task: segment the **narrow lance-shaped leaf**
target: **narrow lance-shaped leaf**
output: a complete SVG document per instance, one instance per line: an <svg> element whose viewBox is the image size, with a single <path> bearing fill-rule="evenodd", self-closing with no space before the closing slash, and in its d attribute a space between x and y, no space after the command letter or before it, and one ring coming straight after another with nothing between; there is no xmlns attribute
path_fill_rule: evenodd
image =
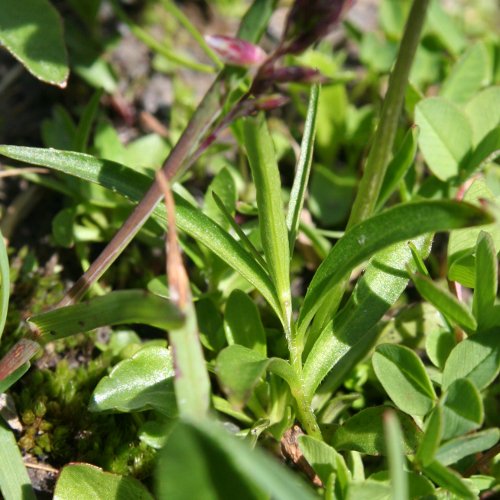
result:
<svg viewBox="0 0 500 500"><path fill-rule="evenodd" d="M353 268L366 260L376 252L394 243L408 239L427 233L483 224L493 221L493 216L479 208L469 204L447 201L423 201L399 205L358 224L348 231L337 243L315 273L307 292L299 317L299 329L304 332L315 313L328 296L328 291L339 282L347 277Z"/></svg>
<svg viewBox="0 0 500 500"><path fill-rule="evenodd" d="M21 453L18 447L13 433L0 417L0 462L2 465L0 468L0 491L6 500L17 500L22 498L24 500L35 500L35 495L26 469L23 460Z"/></svg>
<svg viewBox="0 0 500 500"><path fill-rule="evenodd" d="M150 186L152 179L125 166L111 161L101 160L86 154L63 151L13 146L0 146L0 153L10 158L29 163L44 166L103 186L122 195L133 202L138 202ZM271 305L279 316L282 310L278 304L273 284L265 273L244 248L225 231L208 217L178 196L176 196L176 221L179 228L206 246L239 273L257 289ZM166 227L166 213L163 205L158 205L151 215L162 227Z"/></svg>
<svg viewBox="0 0 500 500"><path fill-rule="evenodd" d="M377 210L382 207L399 183L404 177L409 168L413 163L417 149L419 130L417 126L413 126L406 134L399 149L389 164L382 184L377 204Z"/></svg>
<svg viewBox="0 0 500 500"><path fill-rule="evenodd" d="M170 301L141 290L114 291L104 296L94 298L88 301L38 314L30 318L30 321L38 327L38 341L44 343L94 329L102 326L133 323L146 324L164 329L178 327L183 324L184 318L181 312Z"/></svg>
<svg viewBox="0 0 500 500"><path fill-rule="evenodd" d="M316 117L318 105L320 89L318 85L314 85L311 89L307 113L301 145L300 154L291 193L286 222L289 234L290 248L290 254L292 254L299 225L302 210L311 169L313 152L316 129Z"/></svg>
<svg viewBox="0 0 500 500"><path fill-rule="evenodd" d="M403 445L403 434L397 417L394 411L389 410L384 415L384 426L386 446L388 458L392 493L392 498L404 500L409 499L409 494L408 475L405 469L405 459Z"/></svg>
<svg viewBox="0 0 500 500"><path fill-rule="evenodd" d="M244 125L245 145L256 189L259 219L262 241L268 267L274 283L282 309L282 318L285 328L289 326L291 319L291 304L289 266L289 247L283 243L289 240L286 226L281 195L281 182L273 142L262 114L256 119L246 119Z"/></svg>
<svg viewBox="0 0 500 500"><path fill-rule="evenodd" d="M441 406L437 405L429 415L425 424L425 431L417 451L416 460L423 465L429 465L433 461L442 438L443 428L443 414Z"/></svg>
<svg viewBox="0 0 500 500"><path fill-rule="evenodd" d="M312 345L304 366L304 384L306 393L312 395L326 375L330 373L324 383L324 390L336 390L351 370L373 347L378 335L374 327L392 305L396 302L407 286L408 278L405 270L408 265L412 266L412 255L406 241L387 248L376 254L370 262L363 276L358 282L346 305L325 327L316 339L312 330L307 339L306 348ZM427 236L418 238L414 243L417 249L425 255L429 252L432 238Z"/></svg>
<svg viewBox="0 0 500 500"><path fill-rule="evenodd" d="M493 239L489 233L482 231L479 235L476 246L476 258L475 263L476 267L475 274L475 283L473 301L473 313L480 327L484 322L494 305L497 293L498 283L498 262Z"/></svg>
<svg viewBox="0 0 500 500"><path fill-rule="evenodd" d="M412 279L417 289L422 296L432 304L444 315L449 319L469 331L475 331L477 324L475 319L467 307L456 299L451 293L435 284L432 280L424 276L417 274L413 274Z"/></svg>

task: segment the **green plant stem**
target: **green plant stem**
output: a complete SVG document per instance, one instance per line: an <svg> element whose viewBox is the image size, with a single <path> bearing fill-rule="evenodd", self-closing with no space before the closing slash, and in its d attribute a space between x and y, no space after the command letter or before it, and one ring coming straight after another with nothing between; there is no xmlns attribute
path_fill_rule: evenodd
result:
<svg viewBox="0 0 500 500"><path fill-rule="evenodd" d="M380 120L370 152L366 162L364 174L361 180L348 223L348 229L370 216L375 208L391 155L410 71L419 42L424 23L429 0L414 0L406 25L397 59L389 80L389 85L382 109Z"/></svg>

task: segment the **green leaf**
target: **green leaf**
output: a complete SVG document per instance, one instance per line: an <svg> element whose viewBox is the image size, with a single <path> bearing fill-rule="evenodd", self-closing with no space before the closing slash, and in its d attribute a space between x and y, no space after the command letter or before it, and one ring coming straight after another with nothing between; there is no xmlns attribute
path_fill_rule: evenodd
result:
<svg viewBox="0 0 500 500"><path fill-rule="evenodd" d="M288 234L283 211L283 203L281 197L281 182L273 143L263 115L260 115L258 119L245 119L244 126L245 145L256 189L257 202L259 213L259 223L263 248L269 271L274 283L282 309L281 317L286 327L289 323L291 318L291 307L289 257L289 247L282 242L288 241Z"/></svg>
<svg viewBox="0 0 500 500"><path fill-rule="evenodd" d="M457 19L449 15L448 12L444 9L439 0L432 0L430 4L428 12L427 27L428 32L437 38L444 48L451 54L457 56L464 50L467 45L467 40L461 26L457 23Z"/></svg>
<svg viewBox="0 0 500 500"><path fill-rule="evenodd" d="M74 228L76 213L76 207L70 207L60 210L52 220L52 234L56 243L61 246L70 248L74 243Z"/></svg>
<svg viewBox="0 0 500 500"><path fill-rule="evenodd" d="M497 256L493 240L490 234L486 232L481 232L478 237L476 248L476 257L475 262L476 266L475 273L475 281L472 310L480 328L484 323L494 305L497 294L498 284L498 263Z"/></svg>
<svg viewBox="0 0 500 500"><path fill-rule="evenodd" d="M400 425L397 417L394 411L388 410L384 415L384 421L385 437L390 476L390 481L393 499L409 500L409 480L408 475L405 469L405 459L403 447L403 437Z"/></svg>
<svg viewBox="0 0 500 500"><path fill-rule="evenodd" d="M429 358L434 365L442 370L450 353L457 343L455 335L453 331L448 329L438 329L428 332L428 333L425 339L425 346L426 352Z"/></svg>
<svg viewBox="0 0 500 500"><path fill-rule="evenodd" d="M286 380L291 387L295 387L296 383L295 376L290 366L285 360L278 358L267 358L254 350L248 348L238 344L234 344L222 350L219 354L216 361L216 373L224 390L228 395L230 400L235 406L239 407L243 406L250 396L257 383L265 373L268 370L278 375Z"/></svg>
<svg viewBox="0 0 500 500"><path fill-rule="evenodd" d="M173 355L175 370L174 386L180 417L194 420L205 419L208 414L210 404L211 392L210 382L203 351L200 341L196 313L192 300L188 300L183 310L186 320L184 324L177 328L169 329L169 339Z"/></svg>
<svg viewBox="0 0 500 500"><path fill-rule="evenodd" d="M312 437L305 435L301 435L297 439L301 451L308 462L324 484L328 483L329 474L336 473L342 468L342 476L346 476L350 480L350 474L348 470L343 457L333 448L327 444Z"/></svg>
<svg viewBox="0 0 500 500"><path fill-rule="evenodd" d="M76 498L83 500L93 500L99 498L127 500L153 500L153 498L146 488L136 479L106 472L98 467L88 464L81 463L67 465L63 468L57 481L54 493L54 500L70 500Z"/></svg>
<svg viewBox="0 0 500 500"><path fill-rule="evenodd" d="M454 65L451 72L443 83L441 91L442 96L452 101L460 104L465 103L477 93L485 83L488 77L488 54L484 43L478 42L467 50Z"/></svg>
<svg viewBox="0 0 500 500"><path fill-rule="evenodd" d="M4 45L11 54L18 59L29 72L42 81L62 87L66 86L69 70L64 42L62 22L57 11L48 0L24 0L20 3L13 0L2 0L2 15L0 19L0 45Z"/></svg>
<svg viewBox="0 0 500 500"><path fill-rule="evenodd" d="M101 88L95 91L87 105L85 107L77 128L75 136L75 151L86 153L87 149L90 133L97 114L101 97L103 93L103 89Z"/></svg>
<svg viewBox="0 0 500 500"><path fill-rule="evenodd" d="M391 489L389 485L381 482L380 481L366 480L367 481L352 483L349 487L346 500L389 500L391 497Z"/></svg>
<svg viewBox="0 0 500 500"><path fill-rule="evenodd" d="M305 196L311 170L312 160L316 130L316 118L318 107L320 89L319 85L313 85L311 89L307 113L301 145L300 154L297 164L293 185L291 190L287 216L286 221L289 235L290 247L290 253L292 254L299 225L300 217L304 203Z"/></svg>
<svg viewBox="0 0 500 500"><path fill-rule="evenodd" d="M488 132L488 133L466 159L463 168L463 176L468 178L476 171L480 169L486 164L494 161L500 154L500 127L497 127Z"/></svg>
<svg viewBox="0 0 500 500"><path fill-rule="evenodd" d="M394 243L415 237L426 233L482 224L492 221L491 216L476 207L467 204L450 201L422 201L397 206L372 217L355 226L346 233L337 243L315 273L304 300L299 319L299 328L304 331L315 313L328 295L328 290L347 276L355 266L360 264L378 251Z"/></svg>
<svg viewBox="0 0 500 500"><path fill-rule="evenodd" d="M418 127L412 126L406 134L398 150L389 164L382 185L377 203L377 210L383 206L405 175L412 164L414 160L417 150L419 131Z"/></svg>
<svg viewBox="0 0 500 500"><path fill-rule="evenodd" d="M9 375L1 380L0 381L0 394L4 393L27 372L30 367L30 363L26 362L20 366L14 371Z"/></svg>
<svg viewBox="0 0 500 500"><path fill-rule="evenodd" d="M458 175L461 162L469 152L472 146L472 128L466 115L454 104L441 97L432 97L419 102L415 109L415 121L420 129L419 146L430 169L439 179L445 181Z"/></svg>
<svg viewBox="0 0 500 500"><path fill-rule="evenodd" d="M461 499L473 500L477 497L472 493L468 487L458 475L437 461L433 461L432 463L422 469L427 477L428 477L438 485L456 495Z"/></svg>
<svg viewBox="0 0 500 500"><path fill-rule="evenodd" d="M95 412L111 411L116 412L126 412L143 411L153 409L160 412L169 417L175 417L177 413L173 383L174 372L172 356L168 349L158 346L145 346L131 357L120 362L112 370L109 375L101 379L93 392L89 405L89 410Z"/></svg>
<svg viewBox="0 0 500 500"><path fill-rule="evenodd" d="M454 437L459 436L480 427L484 417L484 412L481 397L478 391L472 382L466 379L458 379L449 385L442 399L443 415L444 420L443 427L443 440L447 440Z"/></svg>
<svg viewBox="0 0 500 500"><path fill-rule="evenodd" d="M0 146L0 153L10 158L53 169L102 186L120 194L134 202L138 202L150 186L152 179L125 166L80 153L36 148L29 148L13 146ZM259 290L278 315L281 315L281 308L277 300L274 288L269 278L252 257L236 240L199 210L178 196L175 196L176 210L176 221L179 228L206 246ZM166 227L166 214L164 205L160 203L151 215L162 227Z"/></svg>
<svg viewBox="0 0 500 500"><path fill-rule="evenodd" d="M444 391L455 381L462 378L466 378L475 384L477 389L481 390L488 386L496 377L500 370L500 344L496 335L486 332L474 335L458 344L451 352L447 360L443 372L442 383L442 387Z"/></svg>
<svg viewBox="0 0 500 500"><path fill-rule="evenodd" d="M475 249L478 237L481 231L485 231L491 234L496 248L500 248L500 224L496 223L477 227L453 231L451 232L448 247L448 257L449 265L453 265L457 259L463 257L467 254L471 254ZM495 203L495 197L483 178L478 178L472 184L465 194L464 200L470 203L479 205L482 199Z"/></svg>
<svg viewBox="0 0 500 500"><path fill-rule="evenodd" d="M156 476L156 493L158 498L173 500L184 500L190 498L209 500L237 498L243 500L252 499L261 499L265 496L280 500L311 500L316 498L312 490L308 488L292 473L258 449L252 451L241 441L230 435L218 425L209 421L198 423L180 422L171 433L164 448L160 453Z"/></svg>
<svg viewBox="0 0 500 500"><path fill-rule="evenodd" d="M435 284L430 278L417 274L413 274L412 279L417 289L424 299L428 301L445 316L450 320L468 331L476 331L477 323L474 317L467 307L446 289L442 288Z"/></svg>
<svg viewBox="0 0 500 500"><path fill-rule="evenodd" d="M451 281L456 281L462 285L473 289L475 285L475 255L466 251L461 257L456 257L451 263L448 270L448 279Z"/></svg>
<svg viewBox="0 0 500 500"><path fill-rule="evenodd" d="M428 413L433 406L436 396L430 380L420 359L413 351L401 345L383 344L377 347L372 359L373 368L379 380L387 393L400 410L414 416L422 416Z"/></svg>
<svg viewBox="0 0 500 500"><path fill-rule="evenodd" d="M230 214L234 214L237 197L236 188L233 178L226 168L222 168L214 178L208 187L204 199L204 213L225 229L229 229L229 225L226 219L219 209L216 202L213 197L213 193L215 193L229 212Z"/></svg>
<svg viewBox="0 0 500 500"><path fill-rule="evenodd" d="M333 321L327 324L316 341L311 332L307 340L314 343L304 366L304 385L307 393L313 394L327 373L331 371L324 385L333 390L339 387L344 378L359 361L367 355L378 337L378 332L374 327L383 316L398 299L407 286L408 278L405 272L407 265L413 265L411 253L406 241L387 248L376 254L370 262L363 276L358 282L346 305L335 317ZM427 237L422 237L414 241L417 247L427 253L431 240Z"/></svg>
<svg viewBox="0 0 500 500"><path fill-rule="evenodd" d="M472 126L473 136L473 144L477 146L486 136L489 132L500 125L500 110L497 104L500 100L500 86L492 86L476 94L468 103L465 109L465 112Z"/></svg>
<svg viewBox="0 0 500 500"><path fill-rule="evenodd" d="M444 465L450 465L456 463L463 458L493 448L500 438L500 432L498 428L491 428L484 431L463 436L450 440L441 446L437 452L435 459Z"/></svg>
<svg viewBox="0 0 500 500"><path fill-rule="evenodd" d="M133 323L147 324L162 329L169 329L177 327L183 323L183 316L180 312L170 301L145 291L139 290L125 290L112 292L104 296L94 298L88 301L38 314L28 319L40 329L38 340L43 343L73 335L82 332L89 331L102 326Z"/></svg>
<svg viewBox="0 0 500 500"><path fill-rule="evenodd" d="M0 416L0 462L2 465L0 468L0 491L5 500L36 500L27 471L24 464L22 456L13 433L7 426Z"/></svg>
<svg viewBox="0 0 500 500"><path fill-rule="evenodd" d="M5 326L7 317L10 292L10 270L6 244L3 236L0 231L0 339L1 339Z"/></svg>
<svg viewBox="0 0 500 500"><path fill-rule="evenodd" d="M435 456L442 438L443 430L443 411L441 406L436 406L430 414L425 424L425 429L415 458L421 465L429 465L435 458Z"/></svg>
<svg viewBox="0 0 500 500"><path fill-rule="evenodd" d="M362 410L354 416L347 419L334 433L331 444L337 451L346 450L352 450L371 455L384 455L386 451L384 440L383 415L390 408L385 406L378 406L369 408ZM403 436L403 445L405 454L413 454L417 448L422 434L411 417L401 412L396 410L402 428Z"/></svg>
<svg viewBox="0 0 500 500"><path fill-rule="evenodd" d="M238 344L254 350L263 356L267 356L266 335L257 307L251 298L246 294L239 290L234 290L229 297L226 304L224 319L224 327L227 339L229 344Z"/></svg>

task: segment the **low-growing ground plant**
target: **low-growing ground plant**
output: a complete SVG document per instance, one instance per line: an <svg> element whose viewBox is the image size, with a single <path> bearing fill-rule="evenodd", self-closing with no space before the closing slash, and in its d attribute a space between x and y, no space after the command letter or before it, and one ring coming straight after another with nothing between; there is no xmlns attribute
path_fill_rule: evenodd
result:
<svg viewBox="0 0 500 500"><path fill-rule="evenodd" d="M202 36L185 9L193 7L164 0L133 7L113 1L62 2L5 0L0 17L0 43L20 62L0 82L0 96L25 69L40 81L63 88L39 132L44 147L15 138L0 147L4 175L24 179L0 226L1 330L4 334L0 362L0 489L6 500L36 497L27 469L38 468L54 474L53 498L217 498L342 499L492 498L500 491L499 438L500 304L498 300L500 103L500 41L494 29L499 10L480 0L464 7L463 27L439 0L381 0L373 13L362 0L296 0L288 6L282 29L276 30L278 1L212 2L215 13L241 18L237 32ZM142 56L150 52L153 78L168 73L174 92L170 114L136 113L133 90L140 80L131 68L125 83L113 65L116 26ZM59 200L50 214L50 236L22 248L14 237L40 194L50 189ZM61 105L73 85L85 96L76 108ZM159 40L150 28L159 19L169 36ZM40 264L40 256L55 252L51 266ZM68 288L63 280L85 272ZM154 132L139 138L138 128ZM198 84L208 90L197 98Z"/></svg>

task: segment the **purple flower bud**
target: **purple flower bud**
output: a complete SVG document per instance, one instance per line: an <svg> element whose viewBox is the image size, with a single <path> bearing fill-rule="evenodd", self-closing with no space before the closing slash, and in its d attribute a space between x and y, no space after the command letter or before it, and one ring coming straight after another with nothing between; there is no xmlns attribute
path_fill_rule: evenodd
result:
<svg viewBox="0 0 500 500"><path fill-rule="evenodd" d="M283 106L291 100L288 97L280 94L270 94L272 95L263 96L249 102L253 104L255 111L265 111L275 109Z"/></svg>
<svg viewBox="0 0 500 500"><path fill-rule="evenodd" d="M295 0L293 5L288 14L280 47L278 51L280 55L287 53L294 54L300 53L308 47L328 34L336 23L340 22L341 17L354 2L354 0Z"/></svg>
<svg viewBox="0 0 500 500"><path fill-rule="evenodd" d="M204 38L210 47L214 50L224 63L236 66L241 66L245 67L252 66L257 66L263 63L267 59L267 54L258 46L243 40L237 38L220 35L209 35Z"/></svg>

